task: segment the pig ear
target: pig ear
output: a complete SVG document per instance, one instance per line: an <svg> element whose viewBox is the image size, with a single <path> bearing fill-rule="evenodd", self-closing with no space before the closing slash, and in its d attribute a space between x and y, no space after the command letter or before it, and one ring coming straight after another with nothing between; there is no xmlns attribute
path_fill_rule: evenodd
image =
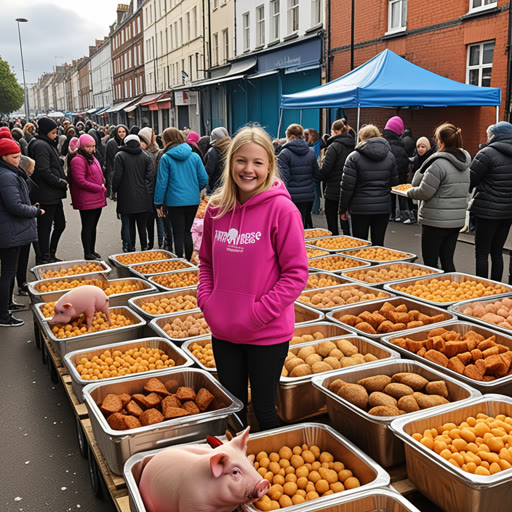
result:
<svg viewBox="0 0 512 512"><path fill-rule="evenodd" d="M67 309L72 308L72 304L70 303L66 303L61 306L65 309Z"/></svg>
<svg viewBox="0 0 512 512"><path fill-rule="evenodd" d="M247 450L247 444L249 436L250 428L250 426L240 433L235 437L234 436L233 440L230 442L235 444L233 445L236 446L245 454Z"/></svg>
<svg viewBox="0 0 512 512"><path fill-rule="evenodd" d="M217 453L210 458L210 466L212 474L214 478L218 478L222 474L225 467L229 461L229 456L225 453Z"/></svg>

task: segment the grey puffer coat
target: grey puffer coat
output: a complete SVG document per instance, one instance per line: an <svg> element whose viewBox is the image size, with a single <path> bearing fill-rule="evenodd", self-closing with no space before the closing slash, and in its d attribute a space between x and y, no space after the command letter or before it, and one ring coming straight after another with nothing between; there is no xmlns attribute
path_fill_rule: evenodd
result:
<svg viewBox="0 0 512 512"><path fill-rule="evenodd" d="M470 182L470 173L469 168L471 161L469 153L459 148L456 154L442 151L438 151L427 159L414 176L412 182L413 188L408 190L407 194L409 198L422 201L419 208L418 215L420 223L429 226L443 228L459 228L464 225L467 207Z"/></svg>

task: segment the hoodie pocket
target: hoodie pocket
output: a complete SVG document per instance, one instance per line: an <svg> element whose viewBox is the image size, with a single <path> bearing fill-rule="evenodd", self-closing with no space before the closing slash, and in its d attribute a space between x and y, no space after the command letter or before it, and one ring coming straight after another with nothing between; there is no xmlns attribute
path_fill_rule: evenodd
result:
<svg viewBox="0 0 512 512"><path fill-rule="evenodd" d="M255 295L215 289L203 306L203 314L214 336L220 339L229 341L242 342L248 337L248 332L253 332L260 329L254 321L255 317L254 307L255 299Z"/></svg>

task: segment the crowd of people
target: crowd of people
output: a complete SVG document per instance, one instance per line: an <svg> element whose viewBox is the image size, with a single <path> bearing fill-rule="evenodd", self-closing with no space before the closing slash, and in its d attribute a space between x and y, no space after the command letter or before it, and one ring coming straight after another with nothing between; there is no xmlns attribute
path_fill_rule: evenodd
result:
<svg viewBox="0 0 512 512"><path fill-rule="evenodd" d="M473 159L463 147L462 129L446 122L415 140L398 115L388 120L382 131L373 124L363 125L357 134L344 118L333 121L330 134L321 136L317 130L293 124L286 129L286 139L272 140L260 126L245 127L232 137L224 127L216 127L209 136L167 127L160 136L150 127L98 126L89 121L73 124L67 119L59 124L45 116L34 122L0 126L0 326L18 326L24 323L12 314L24 307L13 300L15 280L19 295L27 295L27 268L31 246L38 265L62 261L58 257L59 240L67 225L63 201L70 194L72 207L79 211L84 260L100 260L96 245L97 227L108 199L116 202L122 251L151 250L156 244L189 261L193 258L192 224L203 193L209 196L199 253L200 269L198 303L212 331L214 353L220 381L246 405L240 416L246 424L247 380L251 381L254 410L261 428L272 428L279 423L274 407L281 368L294 330L294 302L306 284L308 269L303 230L314 227L312 214L324 213L329 231L371 240L374 246L384 246L388 222L421 223L423 263L454 272L454 253L460 231L468 228L468 210L475 227L476 275L487 279L490 254L492 280L503 280L503 248L512 223L512 124L503 121L488 127L487 140ZM393 186L410 183L405 196L392 195Z"/></svg>

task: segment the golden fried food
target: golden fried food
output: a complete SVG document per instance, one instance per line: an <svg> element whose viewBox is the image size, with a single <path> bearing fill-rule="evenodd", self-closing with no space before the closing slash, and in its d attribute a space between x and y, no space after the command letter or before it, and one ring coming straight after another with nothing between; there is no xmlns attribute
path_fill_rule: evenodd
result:
<svg viewBox="0 0 512 512"><path fill-rule="evenodd" d="M298 301L314 308L325 309L338 307L354 303L377 300L377 299L389 297L388 293L377 290L371 290L366 289L366 291L357 285L345 285L338 287L315 291L308 291L304 292L299 296Z"/></svg>
<svg viewBox="0 0 512 512"><path fill-rule="evenodd" d="M191 414L199 414L200 410L194 401L185 401L182 406L182 408Z"/></svg>
<svg viewBox="0 0 512 512"><path fill-rule="evenodd" d="M143 410L134 400L130 400L130 401L126 406L126 410L128 414L134 416L138 417L142 414Z"/></svg>
<svg viewBox="0 0 512 512"><path fill-rule="evenodd" d="M412 184L405 183L407 184L402 184L392 187L393 191L394 190L405 192L413 187Z"/></svg>
<svg viewBox="0 0 512 512"><path fill-rule="evenodd" d="M92 262L85 264L76 264L68 268L63 267L58 270L46 270L40 269L39 274L40 272L41 279L49 279L53 278L84 274L97 272L101 272L105 270L104 266L97 262Z"/></svg>
<svg viewBox="0 0 512 512"><path fill-rule="evenodd" d="M174 367L176 365L175 361L171 358L161 349L151 348L143 346L122 351L120 350L106 350L98 356L94 356L90 359L82 356L75 367L83 380L98 380L148 371Z"/></svg>
<svg viewBox="0 0 512 512"><path fill-rule="evenodd" d="M104 399L99 409L105 414L110 414L122 411L123 405L121 399L118 395L114 394L107 394Z"/></svg>
<svg viewBox="0 0 512 512"><path fill-rule="evenodd" d="M203 345L197 342L188 347L189 350L196 358L200 363L208 368L216 368L213 352L212 343L209 341Z"/></svg>
<svg viewBox="0 0 512 512"><path fill-rule="evenodd" d="M367 260L376 261L383 261L381 262L407 259L412 257L412 254L393 250L381 247L370 247L356 250L346 251L345 254Z"/></svg>
<svg viewBox="0 0 512 512"><path fill-rule="evenodd" d="M191 267L183 261L176 259L172 259L170 260L158 261L153 263L139 264L135 265L131 268L141 274L146 275L156 274L174 271Z"/></svg>
<svg viewBox="0 0 512 512"><path fill-rule="evenodd" d="M324 229L307 229L309 230L305 230L305 239L316 238L328 236L330 236L333 234L329 231Z"/></svg>
<svg viewBox="0 0 512 512"><path fill-rule="evenodd" d="M341 379L335 379L329 386L329 390L337 394L338 390L344 385L347 384L346 382Z"/></svg>
<svg viewBox="0 0 512 512"><path fill-rule="evenodd" d="M150 425L162 422L164 419L164 417L160 411L154 408L151 408L146 410L139 416L139 420L142 426Z"/></svg>
<svg viewBox="0 0 512 512"><path fill-rule="evenodd" d="M189 315L184 318L180 316L176 317L169 317L166 322L162 327L166 334L171 338L184 339L182 338L192 337L210 334L210 330L202 313L195 313Z"/></svg>
<svg viewBox="0 0 512 512"><path fill-rule="evenodd" d="M174 407L170 406L163 409L164 417L166 419L170 419L189 415L192 413L182 407L178 408L179 407Z"/></svg>
<svg viewBox="0 0 512 512"><path fill-rule="evenodd" d="M124 265L129 265L141 263L171 259L168 253L161 251L141 251L139 252L134 252L118 255L115 258L118 262Z"/></svg>
<svg viewBox="0 0 512 512"><path fill-rule="evenodd" d="M313 245L320 248L331 250L346 249L350 248L366 246L370 245L370 242L366 241L358 240L354 238L347 236L335 236L310 242L312 246Z"/></svg>
<svg viewBox="0 0 512 512"><path fill-rule="evenodd" d="M375 416L396 416L400 415L400 411L396 406L388 405L382 405L374 407L368 411L368 414Z"/></svg>
<svg viewBox="0 0 512 512"><path fill-rule="evenodd" d="M92 325L88 330L84 318L82 317L67 324L57 324L52 326L51 330L54 336L60 339L69 338L91 333L127 326L132 324L132 320L121 314L110 313L111 325L109 326L107 319L104 313L100 312L95 312L93 319Z"/></svg>
<svg viewBox="0 0 512 512"><path fill-rule="evenodd" d="M334 271L365 266L366 263L355 260L346 258L342 256L338 255L332 255L323 257L315 258L308 260L308 264L310 268L320 269L330 271Z"/></svg>
<svg viewBox="0 0 512 512"><path fill-rule="evenodd" d="M505 298L487 303L475 302L461 307L460 311L466 315L474 317L506 329L512 329L512 298L506 297Z"/></svg>
<svg viewBox="0 0 512 512"><path fill-rule="evenodd" d="M387 375L376 375L371 377L370 377L359 380L356 384L362 385L366 389L368 393L378 392L383 391L386 386L391 383L391 378Z"/></svg>
<svg viewBox="0 0 512 512"><path fill-rule="evenodd" d="M162 401L161 406L162 410L163 410L168 407L174 407L181 408L182 406L182 402L175 396L177 395L172 395L165 397Z"/></svg>
<svg viewBox="0 0 512 512"><path fill-rule="evenodd" d="M415 398L411 395L403 395L398 401L397 407L407 413L411 412L415 412L420 410L420 407L417 402Z"/></svg>
<svg viewBox="0 0 512 512"><path fill-rule="evenodd" d="M396 407L398 403L396 399L389 395L378 391L374 391L369 395L368 404L371 408L379 406L389 406Z"/></svg>
<svg viewBox="0 0 512 512"><path fill-rule="evenodd" d="M509 288L496 283L486 285L475 279L468 277L464 277L462 282L458 282L454 280L439 278L435 278L423 279L411 284L403 283L392 285L395 289L413 296L433 302L445 303L446 302L455 302L479 298L494 295L502 294L508 292Z"/></svg>
<svg viewBox="0 0 512 512"><path fill-rule="evenodd" d="M214 396L205 388L201 388L198 392L195 401L200 411L202 412L206 411L209 406L214 399Z"/></svg>
<svg viewBox="0 0 512 512"><path fill-rule="evenodd" d="M325 256L331 254L327 251L319 249L314 249L306 247L306 252L308 260L310 258L311 258L319 256Z"/></svg>
<svg viewBox="0 0 512 512"><path fill-rule="evenodd" d="M176 392L176 397L182 402L188 401L190 400L194 401L196 398L196 393L192 388L184 386L178 388Z"/></svg>
<svg viewBox="0 0 512 512"><path fill-rule="evenodd" d="M199 270L192 270L186 271L152 276L149 280L161 286L169 289L173 289L190 287L197 286L199 277Z"/></svg>
<svg viewBox="0 0 512 512"><path fill-rule="evenodd" d="M390 264L382 268L370 267L366 269L361 269L342 273L350 278L369 283L381 283L424 276L434 273L434 270L430 270L426 268L416 267L409 263L397 263Z"/></svg>
<svg viewBox="0 0 512 512"><path fill-rule="evenodd" d="M145 297L141 299L139 307L148 313L155 316L195 309L198 307L196 297L193 295L184 293L183 295L178 295L170 298L165 297L160 299L156 298L152 301L150 297Z"/></svg>
<svg viewBox="0 0 512 512"><path fill-rule="evenodd" d="M348 383L340 388L337 393L340 397L345 399L360 408L365 409L368 403L369 397L367 392L365 388L361 385Z"/></svg>
<svg viewBox="0 0 512 512"><path fill-rule="evenodd" d="M309 289L322 288L340 285L347 281L334 276L330 276L326 274L320 273L314 273L309 275L307 284L305 289L307 290Z"/></svg>

